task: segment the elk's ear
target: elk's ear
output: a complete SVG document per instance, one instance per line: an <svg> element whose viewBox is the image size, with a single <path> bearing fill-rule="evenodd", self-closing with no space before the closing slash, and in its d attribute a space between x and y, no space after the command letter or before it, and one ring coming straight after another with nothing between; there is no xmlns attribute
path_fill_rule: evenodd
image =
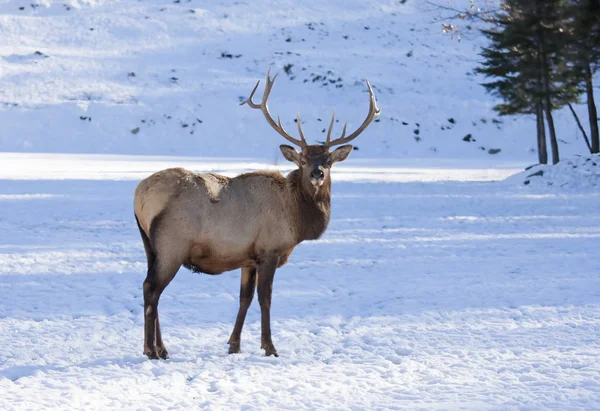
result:
<svg viewBox="0 0 600 411"><path fill-rule="evenodd" d="M340 147L339 147L333 151L330 155L330 160L331 158L332 163L340 162L345 160L353 149L353 145L345 145Z"/></svg>
<svg viewBox="0 0 600 411"><path fill-rule="evenodd" d="M299 153L292 147L288 145L280 145L280 149L283 155L288 161L293 162L300 166L300 153Z"/></svg>

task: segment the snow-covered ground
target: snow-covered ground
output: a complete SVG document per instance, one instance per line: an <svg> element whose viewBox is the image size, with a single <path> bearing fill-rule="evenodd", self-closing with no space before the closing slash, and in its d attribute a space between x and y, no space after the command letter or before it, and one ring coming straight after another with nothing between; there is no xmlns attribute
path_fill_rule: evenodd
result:
<svg viewBox="0 0 600 411"><path fill-rule="evenodd" d="M383 164L352 158L334 171L333 218L322 240L300 244L286 266L277 271L274 287L273 338L281 357L265 357L260 347L260 320L257 302L251 307L242 338L242 355L227 355L227 342L237 310L239 272L213 276L195 274L182 269L163 295L160 306L163 335L172 358L167 361L149 361L142 355L143 333L142 282L145 276L145 255L132 215L132 193L140 175L177 162L195 170L213 170L233 174L259 164L185 158L52 155L25 156L0 154L0 384L2 409L395 409L594 410L600 407L600 264L598 257L600 192L536 194L524 185L492 182L523 169L526 163L508 167L446 162L390 162Z"/></svg>
<svg viewBox="0 0 600 411"><path fill-rule="evenodd" d="M600 191L600 155L594 154L595 155L577 156L567 158L555 165L536 165L531 167L527 167L524 171L513 175L505 181L508 184L521 184L528 187L529 190L539 192L545 191L565 193L594 192Z"/></svg>
<svg viewBox="0 0 600 411"><path fill-rule="evenodd" d="M498 118L492 109L496 102L479 84L483 79L473 74L482 40L473 35L458 43L441 34L439 11L419 0L252 0L0 0L0 392L0 410L63 409L349 409L600 410L600 185L596 157L568 157L587 151L570 113L561 111L555 116L563 162L557 167L524 168L536 163L534 122L528 118ZM278 73L269 108L290 131L298 108L310 142L322 140L332 110L353 129L364 119L368 105L364 76L372 82L383 115L355 142L359 149L334 170L333 218L322 240L301 244L275 276L273 310L273 336L280 358L262 356L258 303L251 307L242 338L242 355L227 355L227 342L237 311L239 272L205 276L182 270L163 294L160 306L163 336L172 359L151 362L142 355L142 285L146 262L131 206L137 181L160 169L175 166L230 175L263 168L290 171L277 146L284 141L271 130L260 113L238 104L271 66ZM468 6L470 0L453 0L455 7ZM585 107L575 107L584 120Z"/></svg>

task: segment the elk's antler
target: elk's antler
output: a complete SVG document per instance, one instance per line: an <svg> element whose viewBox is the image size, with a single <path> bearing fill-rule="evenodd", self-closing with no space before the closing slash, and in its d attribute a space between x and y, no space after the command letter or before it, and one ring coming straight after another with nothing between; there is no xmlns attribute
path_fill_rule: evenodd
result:
<svg viewBox="0 0 600 411"><path fill-rule="evenodd" d="M299 140L289 135L282 126L279 116L276 123L269 112L267 103L271 90L277 76L277 73L271 80L270 75L270 69L269 69L266 76L266 84L261 103L257 104L252 101L252 99L259 85L260 81L258 81L247 100L240 102L240 105L248 104L251 108L260 109L263 113L267 121L279 134L292 143L302 148L306 147L307 143L301 128L301 123L299 113L297 115L297 125L301 140Z"/></svg>
<svg viewBox="0 0 600 411"><path fill-rule="evenodd" d="M360 135L372 121L380 115L381 111L377 106L374 92L367 78L366 80L370 96L370 103L369 112L366 118L360 127L354 132L347 137L345 137L346 132L347 122L345 124L341 136L331 142L331 134L335 119L335 110L333 114L331 122L329 127L325 146L330 147L337 145L348 143Z"/></svg>

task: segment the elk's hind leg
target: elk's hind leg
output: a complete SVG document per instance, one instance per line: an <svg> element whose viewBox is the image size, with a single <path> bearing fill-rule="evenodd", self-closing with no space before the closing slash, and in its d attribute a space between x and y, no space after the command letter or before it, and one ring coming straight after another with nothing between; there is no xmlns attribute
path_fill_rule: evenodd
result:
<svg viewBox="0 0 600 411"><path fill-rule="evenodd" d="M161 229L162 215L158 215L151 225L151 249L154 255L152 266L149 268L147 276L143 284L144 304L144 353L150 359L169 358L168 352L165 347L162 338L157 307L161 294L174 277L184 261L187 250L185 246L174 241L169 241L169 237L165 230ZM149 256L148 263L152 261Z"/></svg>
<svg viewBox="0 0 600 411"><path fill-rule="evenodd" d="M157 308L160 296L166 287L174 277L181 265L179 261L168 260L164 262L159 254L152 268L148 270L148 274L143 284L144 302L145 329L144 348L144 353L150 359L168 359L168 353L161 338L160 326Z"/></svg>
<svg viewBox="0 0 600 411"><path fill-rule="evenodd" d="M154 271L151 272L155 263L156 255L153 250L151 245L150 240L142 228L136 215L135 216L138 228L140 232L142 239L145 251L147 258L147 266L148 270L147 275L147 279L150 277L154 277ZM168 358L168 353L165 348L161 338L159 320L158 322L158 315L155 322L155 331L156 345L158 349L158 356L165 359ZM144 355L147 351L151 351L147 349L148 345L146 335L146 329L145 331Z"/></svg>
<svg viewBox="0 0 600 411"><path fill-rule="evenodd" d="M240 353L240 348L241 334L248 308L251 304L255 292L256 284L256 268L242 268L240 292L240 305L236 320L229 342L229 353Z"/></svg>

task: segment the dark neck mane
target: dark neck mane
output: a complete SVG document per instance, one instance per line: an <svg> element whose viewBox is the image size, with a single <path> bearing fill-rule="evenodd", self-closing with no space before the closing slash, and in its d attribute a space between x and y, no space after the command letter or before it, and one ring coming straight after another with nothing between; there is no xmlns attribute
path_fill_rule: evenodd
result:
<svg viewBox="0 0 600 411"><path fill-rule="evenodd" d="M293 204L291 205L296 215L296 229L298 237L298 243L307 240L314 240L319 238L325 231L329 222L330 216L331 199L330 194L331 184L329 178L325 182L316 195L306 190L302 183L300 170L293 170L287 177Z"/></svg>

